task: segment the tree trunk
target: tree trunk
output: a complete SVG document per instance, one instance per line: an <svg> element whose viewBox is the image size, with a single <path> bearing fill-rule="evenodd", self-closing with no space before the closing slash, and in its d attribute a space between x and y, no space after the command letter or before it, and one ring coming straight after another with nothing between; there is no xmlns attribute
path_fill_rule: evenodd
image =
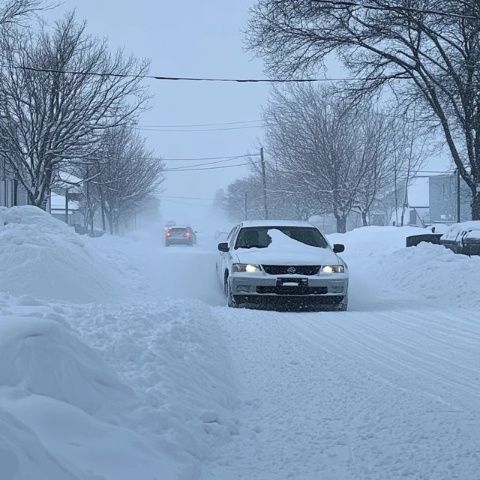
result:
<svg viewBox="0 0 480 480"><path fill-rule="evenodd" d="M480 192L475 192L474 194L473 192L472 207L472 220L480 220Z"/></svg>
<svg viewBox="0 0 480 480"><path fill-rule="evenodd" d="M337 232L340 233L346 233L346 229L347 217L345 216L335 216L337 224Z"/></svg>
<svg viewBox="0 0 480 480"><path fill-rule="evenodd" d="M362 211L361 214L363 225L364 226L368 226L369 224L368 219L368 215L366 211Z"/></svg>

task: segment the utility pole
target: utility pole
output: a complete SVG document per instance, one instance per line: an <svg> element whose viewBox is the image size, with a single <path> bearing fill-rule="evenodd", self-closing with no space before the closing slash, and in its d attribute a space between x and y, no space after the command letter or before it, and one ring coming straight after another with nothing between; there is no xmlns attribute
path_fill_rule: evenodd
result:
<svg viewBox="0 0 480 480"><path fill-rule="evenodd" d="M68 226L69 222L69 190L67 187L65 190L65 222Z"/></svg>
<svg viewBox="0 0 480 480"><path fill-rule="evenodd" d="M260 152L261 163L262 173L263 192L264 214L265 220L268 220L269 216L268 210L267 195L266 169L264 155L264 151L263 147L261 147Z"/></svg>
<svg viewBox="0 0 480 480"><path fill-rule="evenodd" d="M457 213L456 211L457 220L458 224L461 220L461 184L460 180L461 180L460 176L460 172L458 168L457 167L456 174L457 186L456 190L457 198L456 207Z"/></svg>
<svg viewBox="0 0 480 480"><path fill-rule="evenodd" d="M244 219L247 220L248 218L248 192L245 192L244 195Z"/></svg>

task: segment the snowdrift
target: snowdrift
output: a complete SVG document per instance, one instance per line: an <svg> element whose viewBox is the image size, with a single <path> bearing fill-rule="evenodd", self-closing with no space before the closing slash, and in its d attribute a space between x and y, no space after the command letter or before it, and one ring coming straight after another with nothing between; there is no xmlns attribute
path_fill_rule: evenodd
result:
<svg viewBox="0 0 480 480"><path fill-rule="evenodd" d="M73 405L90 414L101 415L111 415L112 411L126 410L134 397L132 390L121 384L114 372L109 370L96 352L79 341L66 327L55 321L43 318L16 317L4 316L0 322L0 365L9 367L0 369L0 385L12 387L20 386L33 394L47 396Z"/></svg>
<svg viewBox="0 0 480 480"><path fill-rule="evenodd" d="M50 455L36 436L34 432L25 425L19 421L12 415L6 412L0 406L0 458L1 478L7 480L39 479L40 480L80 480L80 477L75 475L50 456Z"/></svg>
<svg viewBox="0 0 480 480"><path fill-rule="evenodd" d="M87 344L101 351L104 359L135 392L140 402L140 408L133 410L129 419L131 427L145 433L159 435L175 444L178 451L186 452L199 462L210 456L214 445L223 444L238 433L239 425L232 412L237 404L237 394L232 377L231 361L218 320L207 305L199 301L185 299L138 305L109 307L93 305L87 310L76 306L70 315L72 326Z"/></svg>
<svg viewBox="0 0 480 480"><path fill-rule="evenodd" d="M396 251L382 261L382 270L393 286L400 292L413 298L420 297L440 305L480 308L480 284L477 279L480 269L480 257L471 257L456 254L442 246L423 243L418 246Z"/></svg>
<svg viewBox="0 0 480 480"><path fill-rule="evenodd" d="M416 247L406 248L405 243L406 236L425 233L424 229L413 227L366 227L354 230L345 234L330 235L328 240L346 244L346 252L342 255L350 266L352 306L362 304L362 298L376 299L379 291L388 296L399 296L404 299L406 306L422 303L451 306L480 308L480 284L477 279L480 268L480 257L471 257L455 254L442 246L424 243ZM369 272L369 286L364 283L365 272Z"/></svg>
<svg viewBox="0 0 480 480"><path fill-rule="evenodd" d="M90 248L83 241L70 227L40 209L30 206L9 208L0 208L0 263L1 267L0 290L17 296L26 295L48 300L82 303L112 300L121 296L119 282L112 268Z"/></svg>
<svg viewBox="0 0 480 480"><path fill-rule="evenodd" d="M122 383L95 351L83 344L61 323L30 314L26 316L5 316L0 321L0 364L9 367L0 369L0 477L4 480L16 479L55 480L96 480L100 478L111 480L128 480L132 478L175 478L179 468L161 451L155 451L154 443L122 425L129 411L138 407L139 403L132 390Z"/></svg>

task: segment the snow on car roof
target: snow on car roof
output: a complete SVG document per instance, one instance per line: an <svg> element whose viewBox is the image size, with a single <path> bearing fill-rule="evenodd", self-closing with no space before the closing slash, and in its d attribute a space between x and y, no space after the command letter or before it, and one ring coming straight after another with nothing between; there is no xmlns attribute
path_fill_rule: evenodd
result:
<svg viewBox="0 0 480 480"><path fill-rule="evenodd" d="M273 227L271 228L278 227L310 227L317 228L309 222L303 221L279 220L252 220L250 221L245 221L240 224L243 227Z"/></svg>
<svg viewBox="0 0 480 480"><path fill-rule="evenodd" d="M456 223L450 226L445 232L442 237L442 239L447 240L454 240L459 233L465 231L480 231L480 221L468 221L466 222Z"/></svg>

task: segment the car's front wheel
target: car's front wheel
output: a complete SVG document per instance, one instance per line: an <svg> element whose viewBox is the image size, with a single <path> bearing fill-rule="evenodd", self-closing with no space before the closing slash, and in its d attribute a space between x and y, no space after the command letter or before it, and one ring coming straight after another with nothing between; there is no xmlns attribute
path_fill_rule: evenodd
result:
<svg viewBox="0 0 480 480"><path fill-rule="evenodd" d="M227 274L225 277L225 284L224 286L225 294L227 301L227 306L231 308L238 308L238 304L236 302L232 292L230 282Z"/></svg>
<svg viewBox="0 0 480 480"><path fill-rule="evenodd" d="M347 311L348 309L348 293L344 298L341 303L339 303L336 310L339 311Z"/></svg>

